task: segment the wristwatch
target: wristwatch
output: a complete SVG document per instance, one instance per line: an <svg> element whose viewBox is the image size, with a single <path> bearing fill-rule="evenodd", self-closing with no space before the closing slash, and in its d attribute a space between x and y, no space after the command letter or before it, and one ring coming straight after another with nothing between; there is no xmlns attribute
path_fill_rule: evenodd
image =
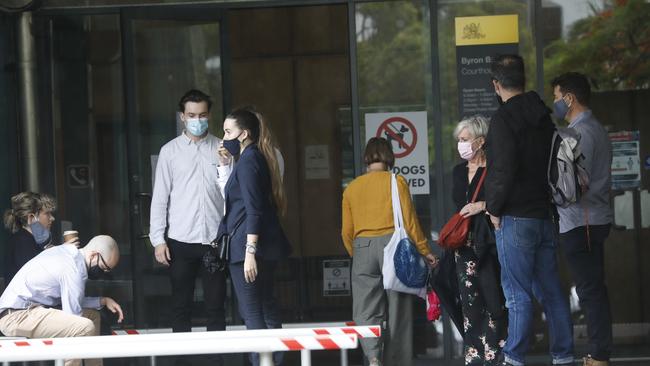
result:
<svg viewBox="0 0 650 366"><path fill-rule="evenodd" d="M255 254L257 249L255 244L246 244L246 253Z"/></svg>

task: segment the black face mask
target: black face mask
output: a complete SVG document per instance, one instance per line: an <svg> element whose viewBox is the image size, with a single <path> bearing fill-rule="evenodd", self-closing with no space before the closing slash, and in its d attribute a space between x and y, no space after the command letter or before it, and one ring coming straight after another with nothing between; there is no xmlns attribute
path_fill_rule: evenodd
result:
<svg viewBox="0 0 650 366"><path fill-rule="evenodd" d="M108 274L99 266L99 256L97 256L97 264L93 265L92 265L87 269L88 275L88 279L93 280L98 280L102 279L107 278Z"/></svg>
<svg viewBox="0 0 650 366"><path fill-rule="evenodd" d="M97 265L93 265L95 266L91 266L88 270L88 278L91 280L98 280L106 277L106 273Z"/></svg>

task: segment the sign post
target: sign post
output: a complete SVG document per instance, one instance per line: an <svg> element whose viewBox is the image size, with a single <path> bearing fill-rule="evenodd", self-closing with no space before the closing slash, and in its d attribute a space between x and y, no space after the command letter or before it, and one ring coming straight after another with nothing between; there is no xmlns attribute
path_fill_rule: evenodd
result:
<svg viewBox="0 0 650 366"><path fill-rule="evenodd" d="M498 104L491 81L491 64L496 56L502 54L517 54L519 38L517 15L498 15L494 16L460 17L455 18L455 31L458 87L459 97L459 114L461 118L479 114L489 117L498 108Z"/></svg>

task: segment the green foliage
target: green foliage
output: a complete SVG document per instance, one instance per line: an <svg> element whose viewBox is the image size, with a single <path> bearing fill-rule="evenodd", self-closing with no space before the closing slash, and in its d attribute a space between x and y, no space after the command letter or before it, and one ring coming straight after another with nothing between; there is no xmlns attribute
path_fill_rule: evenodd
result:
<svg viewBox="0 0 650 366"><path fill-rule="evenodd" d="M397 1L395 2L365 3L357 5L357 23L362 26L357 35L358 54L359 90L361 104L365 106L379 106L413 104L425 104L425 85L423 76L427 73L425 60L429 60L427 42L428 42L427 25L423 21L423 8L421 1Z"/></svg>
<svg viewBox="0 0 650 366"><path fill-rule="evenodd" d="M559 39L545 48L544 69L547 95L552 93L549 83L551 79L567 71L577 71L588 75L597 89L605 90L641 89L650 87L650 4L643 0L619 0L608 3L604 11L592 7L592 15L577 22L573 25L566 39Z"/></svg>

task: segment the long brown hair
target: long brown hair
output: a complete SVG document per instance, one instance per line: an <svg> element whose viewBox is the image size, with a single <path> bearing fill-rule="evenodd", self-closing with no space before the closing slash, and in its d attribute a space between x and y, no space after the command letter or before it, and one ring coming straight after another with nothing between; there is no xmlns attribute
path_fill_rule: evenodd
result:
<svg viewBox="0 0 650 366"><path fill-rule="evenodd" d="M283 182L276 153L276 145L270 130L261 114L250 107L239 108L230 113L226 118L233 119L241 130L248 130L251 140L257 144L259 149L265 158L270 171L272 187L272 197L275 204L280 215L286 214L286 197L284 189Z"/></svg>

